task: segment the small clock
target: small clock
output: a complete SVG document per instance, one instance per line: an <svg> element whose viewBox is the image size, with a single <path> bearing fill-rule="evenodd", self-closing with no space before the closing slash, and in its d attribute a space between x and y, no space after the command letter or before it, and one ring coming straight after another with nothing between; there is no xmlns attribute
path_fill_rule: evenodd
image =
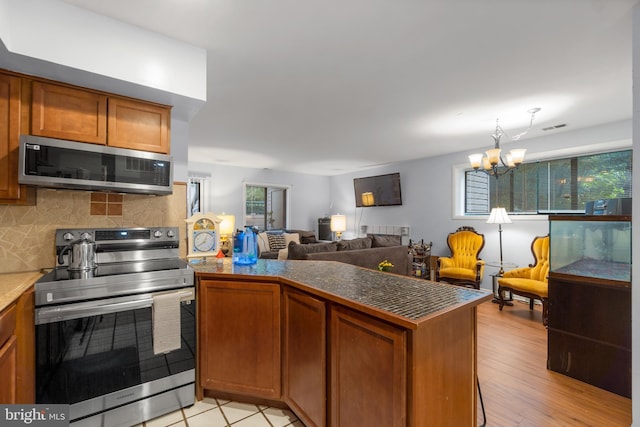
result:
<svg viewBox="0 0 640 427"><path fill-rule="evenodd" d="M187 235L189 244L187 258L202 258L210 256L215 256L218 252L220 248L220 241L219 224L221 221L215 214L211 213L202 214L199 212L186 220L188 228Z"/></svg>

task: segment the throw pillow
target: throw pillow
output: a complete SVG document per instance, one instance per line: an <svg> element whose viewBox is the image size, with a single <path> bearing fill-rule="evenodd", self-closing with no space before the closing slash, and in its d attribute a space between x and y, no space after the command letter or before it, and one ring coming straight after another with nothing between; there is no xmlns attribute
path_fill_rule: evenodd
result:
<svg viewBox="0 0 640 427"><path fill-rule="evenodd" d="M369 237L362 238L358 238L350 240L344 240L338 241L337 246L338 251L352 250L363 249L367 249L371 248L372 244L372 239Z"/></svg>
<svg viewBox="0 0 640 427"><path fill-rule="evenodd" d="M271 251L280 251L278 250L283 249L286 247L285 240L285 236L282 234L273 234L269 233L267 234L270 250Z"/></svg>
<svg viewBox="0 0 640 427"><path fill-rule="evenodd" d="M377 235L373 234L372 237L372 247L380 247L397 246L401 245L401 236L397 235Z"/></svg>
<svg viewBox="0 0 640 427"><path fill-rule="evenodd" d="M265 252L269 252L270 250L268 238L266 232L262 232L258 234L258 244L259 254Z"/></svg>
<svg viewBox="0 0 640 427"><path fill-rule="evenodd" d="M335 242L326 243L306 244L296 244L295 242L291 242L288 247L288 260L305 260L308 253L325 252L332 252L337 250L337 243Z"/></svg>

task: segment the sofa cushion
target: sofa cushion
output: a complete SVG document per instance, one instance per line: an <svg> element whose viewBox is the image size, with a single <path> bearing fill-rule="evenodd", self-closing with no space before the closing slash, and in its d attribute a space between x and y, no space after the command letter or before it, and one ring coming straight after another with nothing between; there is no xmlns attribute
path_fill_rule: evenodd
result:
<svg viewBox="0 0 640 427"><path fill-rule="evenodd" d="M270 251L277 251L286 247L285 238L286 237L282 234L277 234L267 233L267 236L269 244Z"/></svg>
<svg viewBox="0 0 640 427"><path fill-rule="evenodd" d="M312 253L308 254L306 259L310 260L325 261L337 261L362 267L377 270L379 262L387 260L395 266L389 271L398 274L411 275L412 267L412 255L408 253L408 248L405 246L390 246L388 247L383 247L355 250L341 251L321 253Z"/></svg>
<svg viewBox="0 0 640 427"><path fill-rule="evenodd" d="M337 243L335 242L326 243L304 244L297 244L294 242L290 242L288 248L288 259L293 260L301 260L306 259L307 254L311 253L328 252L333 252L337 251Z"/></svg>
<svg viewBox="0 0 640 427"><path fill-rule="evenodd" d="M374 234L371 235L372 239L372 247L380 247L397 246L401 245L401 236L397 235L380 235Z"/></svg>
<svg viewBox="0 0 640 427"><path fill-rule="evenodd" d="M285 240L285 248L288 247L289 243L293 241L294 242L300 244L300 238L298 233L289 233L285 232L283 235Z"/></svg>
<svg viewBox="0 0 640 427"><path fill-rule="evenodd" d="M340 251L348 250L367 249L372 247L372 237L365 237L363 238L358 238L350 240L342 240L337 242L337 250Z"/></svg>

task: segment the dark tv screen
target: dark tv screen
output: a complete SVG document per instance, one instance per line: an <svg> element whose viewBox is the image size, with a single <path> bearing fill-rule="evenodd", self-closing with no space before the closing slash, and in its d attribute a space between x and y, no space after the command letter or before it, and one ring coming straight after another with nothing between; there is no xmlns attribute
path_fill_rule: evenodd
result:
<svg viewBox="0 0 640 427"><path fill-rule="evenodd" d="M354 178L354 183L356 207L387 206L402 205L400 177L400 173L393 173L382 175L359 178ZM363 193L371 193L373 200L369 199L365 196L365 201L363 201Z"/></svg>

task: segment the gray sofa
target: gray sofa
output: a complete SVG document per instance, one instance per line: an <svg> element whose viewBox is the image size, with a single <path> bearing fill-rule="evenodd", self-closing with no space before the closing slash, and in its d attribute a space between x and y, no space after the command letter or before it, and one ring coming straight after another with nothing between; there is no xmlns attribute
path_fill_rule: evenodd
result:
<svg viewBox="0 0 640 427"><path fill-rule="evenodd" d="M271 230L266 232L266 234L282 234L286 233L290 234L297 233L299 236L299 240L301 244L311 244L318 243L314 231L305 230L289 229L286 230ZM275 249L277 250L259 250L259 258L268 259L278 259L279 249ZM269 247L269 241L263 242L265 241L261 242L263 247ZM258 238L260 239L264 234L259 232Z"/></svg>
<svg viewBox="0 0 640 427"><path fill-rule="evenodd" d="M395 265L390 272L406 275L412 275L412 258L406 246L400 244L399 236L384 236L374 235L357 239L327 243L320 243L304 245L298 245L292 242L288 248L288 259L335 261L342 262L370 269L377 269L380 262L387 260Z"/></svg>

